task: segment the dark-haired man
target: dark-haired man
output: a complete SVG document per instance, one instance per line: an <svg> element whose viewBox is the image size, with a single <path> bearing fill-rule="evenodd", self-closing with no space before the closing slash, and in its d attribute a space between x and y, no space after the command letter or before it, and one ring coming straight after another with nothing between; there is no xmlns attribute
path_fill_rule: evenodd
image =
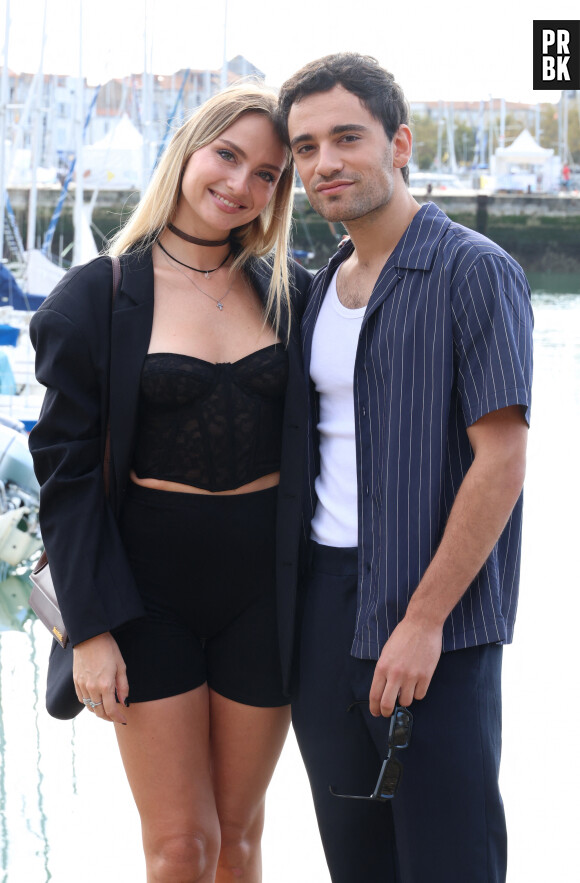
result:
<svg viewBox="0 0 580 883"><path fill-rule="evenodd" d="M507 874L505 820L498 784L501 732L501 646L511 641L518 593L522 491L530 403L532 326L529 288L521 268L496 244L450 221L434 204L418 205L406 186L412 144L407 103L394 78L373 59L348 53L313 61L283 85L279 109L303 184L314 209L330 222L342 221L351 237L316 277L303 322L303 345L311 392L307 522L311 541L293 712L295 728L311 784L332 883L501 883ZM411 733L403 709L388 733L394 708L410 706L414 720ZM337 792L381 798L361 801L333 795L330 786ZM383 782L376 780L385 757Z"/></svg>

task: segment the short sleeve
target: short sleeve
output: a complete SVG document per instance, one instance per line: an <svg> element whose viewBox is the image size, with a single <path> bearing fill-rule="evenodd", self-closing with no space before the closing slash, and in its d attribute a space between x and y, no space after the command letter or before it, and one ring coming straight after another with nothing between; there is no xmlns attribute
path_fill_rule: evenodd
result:
<svg viewBox="0 0 580 883"><path fill-rule="evenodd" d="M485 253L477 256L463 276L458 273L457 285L452 287L452 306L454 345L458 391L466 425L471 425L485 414L513 405L521 405L525 410L525 418L529 425L531 403L533 318L529 285L521 267L507 255Z"/></svg>

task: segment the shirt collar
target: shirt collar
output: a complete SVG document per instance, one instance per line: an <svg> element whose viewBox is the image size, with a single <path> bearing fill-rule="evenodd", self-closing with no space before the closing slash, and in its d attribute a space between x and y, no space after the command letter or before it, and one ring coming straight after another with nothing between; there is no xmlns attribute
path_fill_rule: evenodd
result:
<svg viewBox="0 0 580 883"><path fill-rule="evenodd" d="M451 223L449 219L434 203L428 202L423 205L415 215L393 251L389 259L395 267L424 270L430 270L434 260L438 243ZM351 239L344 241L328 264L329 271L333 272L344 260L352 254L354 249Z"/></svg>
<svg viewBox="0 0 580 883"><path fill-rule="evenodd" d="M447 216L433 203L428 202L422 206L416 214L395 248L391 256L395 266L402 268L425 270L430 270L433 264L438 244L451 222Z"/></svg>

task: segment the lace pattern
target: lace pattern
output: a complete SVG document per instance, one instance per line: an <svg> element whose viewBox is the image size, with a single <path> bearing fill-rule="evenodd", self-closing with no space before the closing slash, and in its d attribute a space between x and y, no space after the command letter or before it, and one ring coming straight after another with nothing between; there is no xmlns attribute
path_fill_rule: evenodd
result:
<svg viewBox="0 0 580 883"><path fill-rule="evenodd" d="M252 353L233 363L211 363L196 357L169 353L154 353L147 356L142 370L137 441L133 465L138 477L174 481L212 491L231 490L279 469L284 399L288 373L287 353L281 344L275 344Z"/></svg>

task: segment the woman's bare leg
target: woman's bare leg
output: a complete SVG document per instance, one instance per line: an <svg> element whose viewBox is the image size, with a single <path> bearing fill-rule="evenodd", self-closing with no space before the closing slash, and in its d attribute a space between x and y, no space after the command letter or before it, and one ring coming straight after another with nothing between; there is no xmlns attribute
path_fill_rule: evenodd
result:
<svg viewBox="0 0 580 883"><path fill-rule="evenodd" d="M259 883L262 879L261 852L261 838L264 821L265 794L286 738L290 721L290 706L275 708L260 708L233 702L210 690L211 748L215 797L221 830L221 847L215 883Z"/></svg>
<svg viewBox="0 0 580 883"><path fill-rule="evenodd" d="M167 699L133 704L125 713L128 722L126 726L116 725L117 738L126 772L141 819L148 883L214 883L220 847L219 822L214 798L209 741L209 702L207 685Z"/></svg>

